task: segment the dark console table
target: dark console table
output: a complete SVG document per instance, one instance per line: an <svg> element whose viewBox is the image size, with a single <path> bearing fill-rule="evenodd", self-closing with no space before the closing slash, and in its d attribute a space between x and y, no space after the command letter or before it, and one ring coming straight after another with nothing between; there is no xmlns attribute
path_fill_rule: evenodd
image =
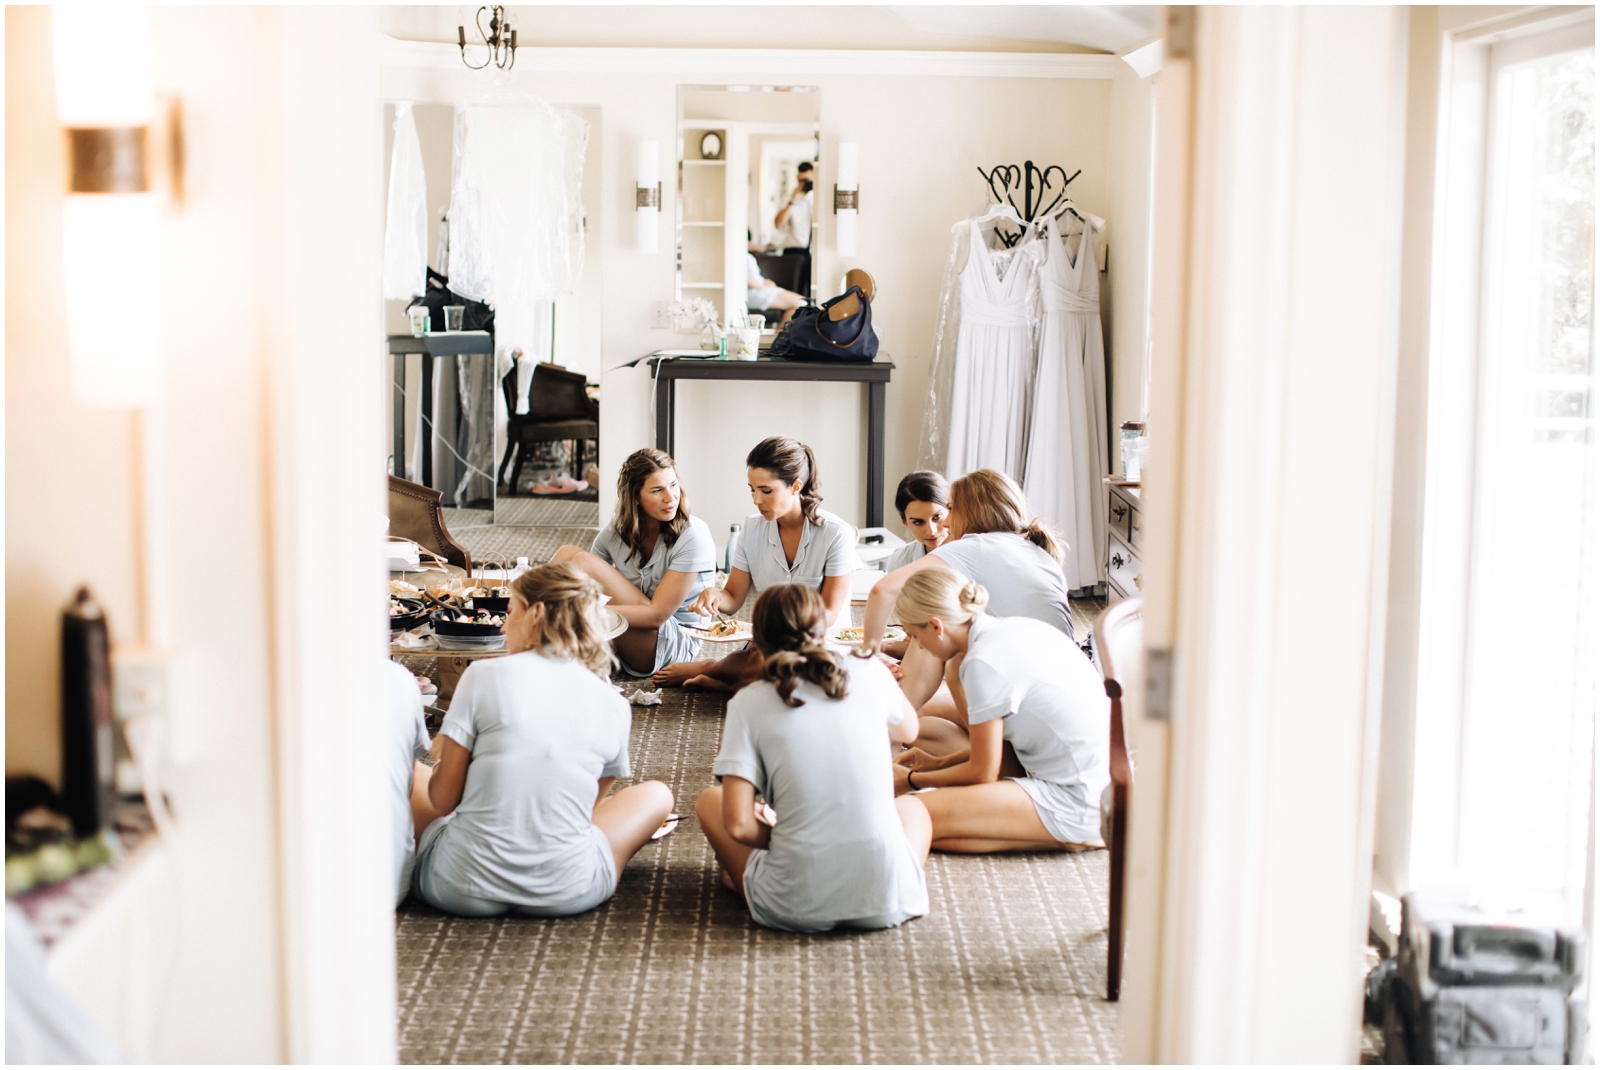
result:
<svg viewBox="0 0 1600 1070"><path fill-rule="evenodd" d="M493 337L486 331L461 331L457 332L431 332L420 336L394 335L388 337L388 349L393 358L394 391L393 398L393 465L396 475L405 476L404 445L405 411L405 357L409 354L422 354L422 368L419 403L421 411L431 420L433 411L433 358L437 356L454 356L468 354L494 354ZM432 436L431 432L423 437L418 482L432 487Z"/></svg>
<svg viewBox="0 0 1600 1070"><path fill-rule="evenodd" d="M762 357L753 361L678 356L669 354L654 354L643 359L649 362L655 383L656 447L670 453L674 452L676 383L681 380L850 382L865 385L868 391L868 443L866 493L866 526L877 527L883 524L885 407L886 391L895 364L885 359L867 363L807 362Z"/></svg>

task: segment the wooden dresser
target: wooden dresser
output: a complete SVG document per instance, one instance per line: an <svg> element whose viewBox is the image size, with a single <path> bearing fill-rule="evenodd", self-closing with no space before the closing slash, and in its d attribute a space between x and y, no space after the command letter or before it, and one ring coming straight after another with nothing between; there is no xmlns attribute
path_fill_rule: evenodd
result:
<svg viewBox="0 0 1600 1070"><path fill-rule="evenodd" d="M1142 589L1142 567L1139 556L1142 539L1142 522L1139 486L1106 486L1108 497L1108 521L1107 572L1112 600L1137 596Z"/></svg>

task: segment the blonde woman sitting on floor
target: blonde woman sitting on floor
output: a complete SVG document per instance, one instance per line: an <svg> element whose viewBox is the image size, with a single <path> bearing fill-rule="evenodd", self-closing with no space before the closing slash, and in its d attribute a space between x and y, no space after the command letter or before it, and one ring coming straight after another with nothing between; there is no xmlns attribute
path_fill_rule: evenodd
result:
<svg viewBox="0 0 1600 1070"><path fill-rule="evenodd" d="M414 890L424 901L448 913L478 918L514 912L537 916L571 915L591 910L613 896L622 869L662 823L673 806L673 793L662 783L650 780L610 794L616 778L630 776L628 753L631 706L608 681L613 659L603 637L598 585L570 564L550 563L528 571L514 581L506 633L509 656L476 661L463 673L440 731L441 757L426 786L432 808L441 815L421 835L413 879Z"/></svg>
<svg viewBox="0 0 1600 1070"><path fill-rule="evenodd" d="M997 618L986 615L987 590L947 569L930 567L908 577L894 605L895 614L920 647L942 663L954 702L954 718L922 717L917 744L897 757L897 791L939 788L918 795L932 818L932 847L962 854L1047 849L1075 850L1101 846L1098 802L1109 780L1109 704L1099 674L1067 635L1043 622L1025 617Z"/></svg>

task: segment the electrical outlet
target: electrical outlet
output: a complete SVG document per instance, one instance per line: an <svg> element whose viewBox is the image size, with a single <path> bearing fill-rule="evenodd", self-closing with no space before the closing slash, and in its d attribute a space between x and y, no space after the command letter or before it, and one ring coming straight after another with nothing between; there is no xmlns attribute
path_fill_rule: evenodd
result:
<svg viewBox="0 0 1600 1070"><path fill-rule="evenodd" d="M199 692L199 665L197 652L175 648L159 648L131 645L116 647L112 659L113 716L120 727L135 717L144 717L166 760L179 767L193 763L203 751L201 702Z"/></svg>
<svg viewBox="0 0 1600 1070"><path fill-rule="evenodd" d="M651 328L662 330L671 329L672 324L668 313L668 302L664 300L656 300L651 303Z"/></svg>

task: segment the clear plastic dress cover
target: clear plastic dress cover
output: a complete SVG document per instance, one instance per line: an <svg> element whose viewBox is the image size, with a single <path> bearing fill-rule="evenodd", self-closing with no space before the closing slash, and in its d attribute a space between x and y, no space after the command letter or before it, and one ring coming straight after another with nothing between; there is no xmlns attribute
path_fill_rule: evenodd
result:
<svg viewBox="0 0 1600 1070"><path fill-rule="evenodd" d="M951 402L954 386L956 357L961 323L961 275L971 251L970 229L963 223L954 228L941 286L938 314L934 330L927 402L924 414L918 457L918 467L943 473L948 470L949 443L951 422ZM978 218L983 212L974 212L968 219ZM1036 311L1030 301L1030 315Z"/></svg>
<svg viewBox="0 0 1600 1070"><path fill-rule="evenodd" d="M450 207L450 288L459 295L488 303L550 299L573 291L583 267L584 238L581 184L590 126L583 118L530 95L502 91L475 102L458 105L455 112L452 197Z"/></svg>
<svg viewBox="0 0 1600 1070"><path fill-rule="evenodd" d="M425 293L427 257L427 222L426 191L423 158L411 103L400 103L396 108L388 197L383 272L383 294L386 299L405 300Z"/></svg>

